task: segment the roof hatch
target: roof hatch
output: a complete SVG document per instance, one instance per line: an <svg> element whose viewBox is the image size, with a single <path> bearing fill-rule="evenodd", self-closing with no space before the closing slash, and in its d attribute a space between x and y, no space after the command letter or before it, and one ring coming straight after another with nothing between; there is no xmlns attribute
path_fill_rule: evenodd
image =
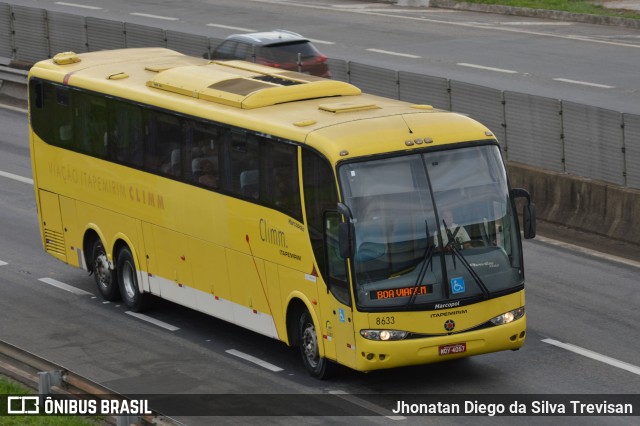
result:
<svg viewBox="0 0 640 426"><path fill-rule="evenodd" d="M375 104L371 103L353 102L340 102L338 103L321 104L318 108L323 111L334 113L355 112L381 108Z"/></svg>
<svg viewBox="0 0 640 426"><path fill-rule="evenodd" d="M291 72L279 72L275 69L271 72L264 72L265 67L253 67L251 63L240 63L236 61L232 63L218 62L205 65L182 66L165 69L158 67L152 70L158 72L153 78L147 81L147 86L191 97L245 109L251 109L288 102L327 97L360 95L361 91L353 85L339 81L322 79Z"/></svg>

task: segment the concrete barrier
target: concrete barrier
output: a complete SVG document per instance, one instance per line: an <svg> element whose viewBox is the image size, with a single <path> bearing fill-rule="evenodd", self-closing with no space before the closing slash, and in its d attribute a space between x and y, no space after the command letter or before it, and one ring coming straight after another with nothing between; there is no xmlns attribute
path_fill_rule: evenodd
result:
<svg viewBox="0 0 640 426"><path fill-rule="evenodd" d="M536 205L538 219L552 223L634 244L640 244L640 191L576 176L539 169L522 164L509 162L507 166L512 186L525 188L530 192L532 200Z"/></svg>

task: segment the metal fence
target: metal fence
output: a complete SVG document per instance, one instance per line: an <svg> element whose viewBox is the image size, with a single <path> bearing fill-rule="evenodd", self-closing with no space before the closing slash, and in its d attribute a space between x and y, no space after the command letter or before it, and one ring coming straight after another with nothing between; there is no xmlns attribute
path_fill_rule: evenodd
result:
<svg viewBox="0 0 640 426"><path fill-rule="evenodd" d="M407 72L391 70L350 61L330 59L329 64L334 79L349 82L369 93L413 102L430 104L436 107L467 114L489 127L497 136L508 160L552 171L568 173L632 188L640 189L640 116L544 97L509 91L504 91L449 79ZM18 61L33 62L50 57L62 51L82 52L129 47L166 47L193 56L209 56L221 39L163 29L155 27L0 3L0 56Z"/></svg>

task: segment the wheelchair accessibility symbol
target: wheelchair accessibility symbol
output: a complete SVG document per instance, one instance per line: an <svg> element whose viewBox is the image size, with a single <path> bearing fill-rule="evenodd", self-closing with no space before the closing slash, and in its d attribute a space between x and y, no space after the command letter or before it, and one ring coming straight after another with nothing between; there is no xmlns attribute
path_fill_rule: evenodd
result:
<svg viewBox="0 0 640 426"><path fill-rule="evenodd" d="M458 277L456 278L452 278L451 281L451 290L452 294L457 294L466 292L465 291L465 285L464 278L462 277Z"/></svg>

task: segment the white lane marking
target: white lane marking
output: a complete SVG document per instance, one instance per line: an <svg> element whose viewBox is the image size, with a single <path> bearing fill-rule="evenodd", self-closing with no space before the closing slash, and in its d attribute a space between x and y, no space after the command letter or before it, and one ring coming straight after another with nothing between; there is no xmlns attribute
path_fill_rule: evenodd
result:
<svg viewBox="0 0 640 426"><path fill-rule="evenodd" d="M150 18L154 19L165 20L176 21L180 18L162 16L149 14L133 12L129 14L131 15Z"/></svg>
<svg viewBox="0 0 640 426"><path fill-rule="evenodd" d="M73 7L80 8L95 10L102 10L102 8L101 7L85 5L72 3L62 2L55 2L55 4L63 6Z"/></svg>
<svg viewBox="0 0 640 426"><path fill-rule="evenodd" d="M130 311L126 311L125 313L132 316L160 327L166 329L170 331L175 331L179 330L179 328L167 323L148 316L146 315Z"/></svg>
<svg viewBox="0 0 640 426"><path fill-rule="evenodd" d="M490 71L505 73L513 74L517 74L519 72L517 71L511 70L498 68L479 65L475 64L465 63L457 63L456 65L460 66L473 68L485 70Z"/></svg>
<svg viewBox="0 0 640 426"><path fill-rule="evenodd" d="M308 39L313 43L318 44L331 45L335 45L336 43L334 42L322 40L314 39Z"/></svg>
<svg viewBox="0 0 640 426"><path fill-rule="evenodd" d="M553 345L578 354L607 364L630 372L637 375L640 375L640 367L618 360L584 348L552 339L543 339L542 342Z"/></svg>
<svg viewBox="0 0 640 426"><path fill-rule="evenodd" d="M8 178L25 183L27 183L33 185L33 180L29 178L26 178L21 176L6 172L2 171L0 171L0 176Z"/></svg>
<svg viewBox="0 0 640 426"><path fill-rule="evenodd" d="M396 52L370 48L371 49L365 49L368 51L378 53L386 54L390 55L397 56L412 58L418 59L422 57L421 56Z"/></svg>
<svg viewBox="0 0 640 426"><path fill-rule="evenodd" d="M606 85L600 84L581 81L574 80L562 78L554 78L553 80L561 82L572 83L570 84L586 85L586 86L602 88L611 89L615 88L615 86Z"/></svg>
<svg viewBox="0 0 640 426"><path fill-rule="evenodd" d="M8 264L8 263L1 260L0 261L0 266L4 266Z"/></svg>
<svg viewBox="0 0 640 426"><path fill-rule="evenodd" d="M616 256L582 247L568 243L537 235L536 234L535 240L580 253L585 254L605 260L619 263L638 268L640 268L640 262Z"/></svg>
<svg viewBox="0 0 640 426"><path fill-rule="evenodd" d="M240 358L253 363L269 370L275 372L283 371L283 369L260 359L244 353L231 348L230 350L226 350L226 353Z"/></svg>
<svg viewBox="0 0 640 426"><path fill-rule="evenodd" d="M83 290L74 287L54 279L46 277L47 278L40 278L39 281L40 281L71 293L84 296L85 295L92 296L92 294Z"/></svg>
<svg viewBox="0 0 640 426"><path fill-rule="evenodd" d="M205 25L207 26L228 29L239 31L250 32L256 32L257 30L240 27L231 26L219 24L209 23Z"/></svg>
<svg viewBox="0 0 640 426"><path fill-rule="evenodd" d="M403 416L393 415L392 412L365 400L340 390L331 391L331 389L328 393L339 397L356 405L360 406L378 414L382 415L391 420L404 420L407 418Z"/></svg>

